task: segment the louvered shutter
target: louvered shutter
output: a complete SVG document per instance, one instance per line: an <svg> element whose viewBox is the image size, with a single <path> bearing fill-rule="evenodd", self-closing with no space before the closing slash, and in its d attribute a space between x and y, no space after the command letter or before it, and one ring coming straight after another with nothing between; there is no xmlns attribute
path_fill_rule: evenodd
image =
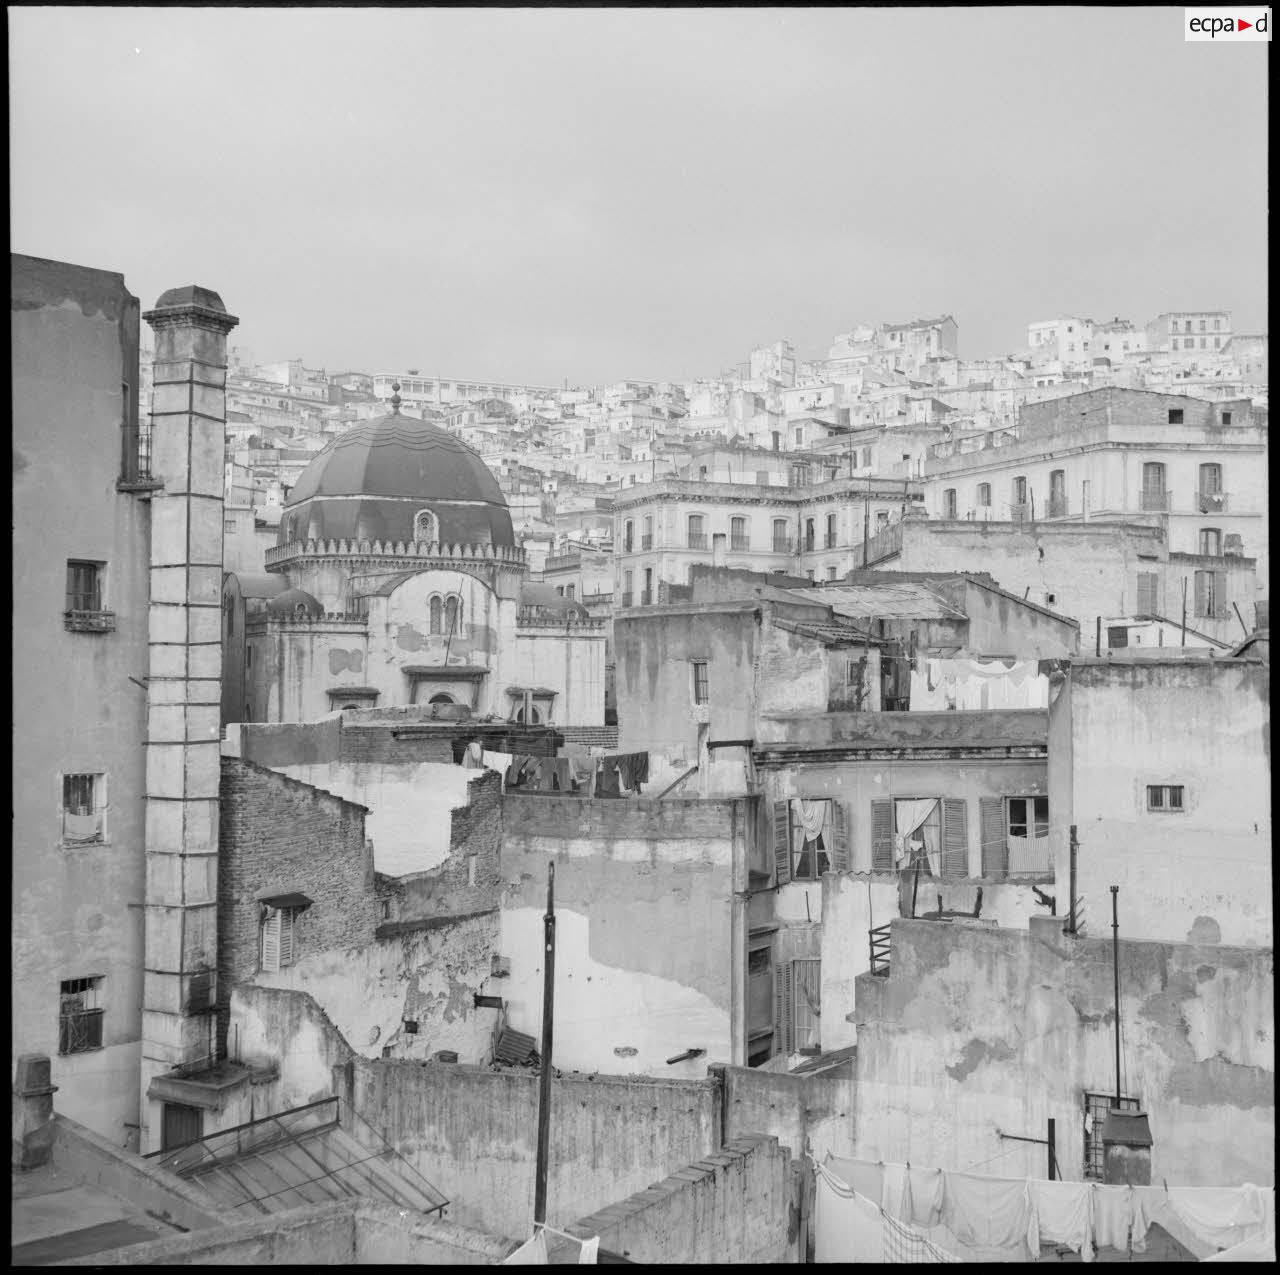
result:
<svg viewBox="0 0 1280 1275"><path fill-rule="evenodd" d="M893 827L893 809L892 802L887 800L871 801L872 812L872 871L892 871L894 866Z"/></svg>
<svg viewBox="0 0 1280 1275"><path fill-rule="evenodd" d="M1216 618L1228 618L1231 613L1227 600L1227 577L1225 572L1214 570L1213 613Z"/></svg>
<svg viewBox="0 0 1280 1275"><path fill-rule="evenodd" d="M280 922L279 959L280 969L293 964L294 954L294 923L295 913L293 909L282 909L279 914Z"/></svg>
<svg viewBox="0 0 1280 1275"><path fill-rule="evenodd" d="M1199 616L1204 616L1208 614L1207 607L1207 586L1208 572L1197 571L1194 576L1194 615Z"/></svg>
<svg viewBox="0 0 1280 1275"><path fill-rule="evenodd" d="M776 800L773 804L773 828L776 884L780 885L792 881L789 819L789 802Z"/></svg>
<svg viewBox="0 0 1280 1275"><path fill-rule="evenodd" d="M280 912L273 909L269 913L262 926L262 968L264 972L277 972L280 968Z"/></svg>
<svg viewBox="0 0 1280 1275"><path fill-rule="evenodd" d="M1003 880L1008 876L1008 853L1006 807L1004 799L996 797L982 797L979 801L980 808L981 854L982 874L984 878Z"/></svg>
<svg viewBox="0 0 1280 1275"><path fill-rule="evenodd" d="M834 872L845 873L851 871L851 858L848 820L845 804L839 801L833 801L833 839L834 843L832 861Z"/></svg>
<svg viewBox="0 0 1280 1275"><path fill-rule="evenodd" d="M943 856L942 875L947 878L968 877L967 833L967 803L962 799L945 798L943 802Z"/></svg>
<svg viewBox="0 0 1280 1275"><path fill-rule="evenodd" d="M775 1003L774 1054L787 1055L791 1053L793 1036L792 1023L792 965L789 961L775 965Z"/></svg>
<svg viewBox="0 0 1280 1275"><path fill-rule="evenodd" d="M1158 614L1157 583L1158 578L1156 573L1138 573L1137 580L1137 615L1148 616Z"/></svg>

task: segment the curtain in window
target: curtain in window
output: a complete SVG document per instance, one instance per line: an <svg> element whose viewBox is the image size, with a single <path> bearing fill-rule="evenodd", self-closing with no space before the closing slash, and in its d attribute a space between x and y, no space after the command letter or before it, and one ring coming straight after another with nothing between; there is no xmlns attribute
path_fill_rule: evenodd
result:
<svg viewBox="0 0 1280 1275"><path fill-rule="evenodd" d="M931 873L937 877L941 872L941 857L940 828L936 826L928 828L923 827L938 808L938 799L895 800L895 834L896 865L900 867L905 865L910 859L913 834L920 831L925 850Z"/></svg>
<svg viewBox="0 0 1280 1275"><path fill-rule="evenodd" d="M806 879L817 877L816 865L811 864L805 854L806 843L816 843L819 836L823 836L824 847L829 845L830 838L827 826L828 820L829 802L823 799L808 800L792 799L791 808L793 861L796 865L796 874ZM813 851L816 856L816 844Z"/></svg>

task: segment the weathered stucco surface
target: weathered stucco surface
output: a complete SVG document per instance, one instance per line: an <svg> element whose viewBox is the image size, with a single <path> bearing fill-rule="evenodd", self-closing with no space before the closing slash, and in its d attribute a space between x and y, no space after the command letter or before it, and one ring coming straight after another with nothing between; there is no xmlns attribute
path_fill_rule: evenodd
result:
<svg viewBox="0 0 1280 1275"><path fill-rule="evenodd" d="M22 620L12 627L12 720L24 724L12 759L11 1063L23 1052L50 1056L58 1109L119 1146L137 1147L143 953L144 823L147 639L150 504L118 490L126 412L122 383L137 391L139 307L119 274L11 255L12 450L13 474L11 597L22 599ZM92 975L103 976L103 1050L59 1056L59 982ZM68 559L106 562L103 608L114 613L113 632L70 632L64 626ZM105 774L105 839L98 843L62 843L63 774Z"/></svg>
<svg viewBox="0 0 1280 1275"><path fill-rule="evenodd" d="M563 1066L600 1071L656 1071L664 1075L699 1075L707 1060L732 1058L732 840L746 836L744 802L608 801L508 797L504 799L502 953L511 960L511 978L504 980L511 1025L538 1036L542 1001L542 917L545 911L548 862L555 860L557 925L556 1056ZM666 1059L694 1048L706 1050L704 1057L667 1067Z"/></svg>
<svg viewBox="0 0 1280 1275"><path fill-rule="evenodd" d="M858 980L855 1142L858 1157L962 1168L1000 1154L1004 1176L1039 1173L1044 1149L1001 1142L996 1130L1042 1137L1049 1116L1057 1120L1059 1160L1066 1180L1081 1178L1083 1094L1115 1091L1112 944L1104 939L1072 939L1061 934L1061 924L1041 919L1026 932L923 921L894 922L889 979L866 975ZM1274 1088L1273 961L1270 950L1122 941L1120 947L1123 1093L1141 1098L1153 1135L1152 1180L1190 1186L1274 1184Z"/></svg>
<svg viewBox="0 0 1280 1275"><path fill-rule="evenodd" d="M1110 885L1118 885L1120 935L1180 942L1205 941L1270 947L1273 942L1272 871L1269 748L1269 667L1244 659L1185 662L1078 663L1071 668L1068 695L1052 707L1055 718L1066 718L1071 740L1070 773L1055 774L1049 804L1079 829L1078 893L1084 900L1086 923L1092 935L1108 933L1111 917ZM1174 814L1147 810L1147 785L1182 785L1184 809ZM1058 839L1058 896L1066 899L1068 860Z"/></svg>
<svg viewBox="0 0 1280 1275"><path fill-rule="evenodd" d="M443 863L449 852L452 810L467 806L467 783L477 773L451 764L425 762L416 764L386 763L330 762L273 767L282 773L367 807L366 832L374 844L375 870L386 875L398 876L426 871Z"/></svg>
<svg viewBox="0 0 1280 1275"><path fill-rule="evenodd" d="M261 986L308 992L355 1051L368 1058L380 1057L384 1048L391 1047L395 1058L427 1059L440 1050L454 1050L462 1062L486 1062L489 1057L496 1010L475 1008L474 994L493 990L486 985L492 954L498 950L498 916L494 913L433 928L382 939L365 948L326 952L308 957L275 974L258 973L254 981ZM405 1019L417 1023L416 1033L405 1030Z"/></svg>

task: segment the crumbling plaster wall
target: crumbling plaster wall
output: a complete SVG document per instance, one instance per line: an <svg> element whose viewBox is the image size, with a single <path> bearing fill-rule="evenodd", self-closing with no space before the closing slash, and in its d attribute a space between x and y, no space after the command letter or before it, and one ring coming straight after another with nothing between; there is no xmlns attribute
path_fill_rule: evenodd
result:
<svg viewBox="0 0 1280 1275"><path fill-rule="evenodd" d="M1115 1084L1112 944L1104 938L1073 939L1062 934L1061 921L1038 920L1025 932L904 919L893 923L890 977L863 976L858 981L854 1136L858 1158L964 1168L1000 1155L1003 1176L1042 1172L1044 1149L1001 1141L996 1130L1041 1137L1049 1117L1056 1118L1063 1179L1081 1179L1083 1094L1112 1092ZM1152 1180L1188 1186L1274 1185L1274 1094L1273 957L1269 950L1121 941L1120 956L1123 1093L1141 1098L1153 1134Z"/></svg>
<svg viewBox="0 0 1280 1275"><path fill-rule="evenodd" d="M735 955L732 939L733 846L748 836L745 801L665 801L522 797L504 797L502 951L512 964L505 991L511 1026L537 1037L541 1020L543 927L549 862L556 863L556 1056L563 1066L595 1071L640 1071L675 1076L700 1074L708 1059L732 1059L731 992ZM668 1065L666 1059L692 1048L706 1051L700 1059Z"/></svg>

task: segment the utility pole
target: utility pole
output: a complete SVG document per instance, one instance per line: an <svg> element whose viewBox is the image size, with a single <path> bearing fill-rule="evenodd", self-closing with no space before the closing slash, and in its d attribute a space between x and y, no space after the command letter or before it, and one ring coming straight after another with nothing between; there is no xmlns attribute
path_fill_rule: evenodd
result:
<svg viewBox="0 0 1280 1275"><path fill-rule="evenodd" d="M555 946L554 882L554 860L548 866L547 911L544 917L544 973L541 1063L539 1094L534 1213L534 1225L546 1222L547 1177L549 1158L550 1103L552 1071L554 966Z"/></svg>
<svg viewBox="0 0 1280 1275"><path fill-rule="evenodd" d="M863 568L866 569L868 565L869 555L870 518L870 490L868 484L864 489L864 526L863 549Z"/></svg>
<svg viewBox="0 0 1280 1275"><path fill-rule="evenodd" d="M1118 927L1117 906L1118 886L1112 885L1111 889L1113 908L1113 955L1115 1018L1115 1107L1120 1108L1121 1092L1121 1052L1120 1003L1118 953Z"/></svg>
<svg viewBox="0 0 1280 1275"><path fill-rule="evenodd" d="M1181 646L1185 647L1186 643L1187 587L1186 577L1184 575L1182 583L1182 603L1181 626Z"/></svg>
<svg viewBox="0 0 1280 1275"><path fill-rule="evenodd" d="M1071 825L1069 832L1069 896L1068 931L1072 936L1078 932L1078 922L1076 904L1077 863L1078 850L1077 825Z"/></svg>

